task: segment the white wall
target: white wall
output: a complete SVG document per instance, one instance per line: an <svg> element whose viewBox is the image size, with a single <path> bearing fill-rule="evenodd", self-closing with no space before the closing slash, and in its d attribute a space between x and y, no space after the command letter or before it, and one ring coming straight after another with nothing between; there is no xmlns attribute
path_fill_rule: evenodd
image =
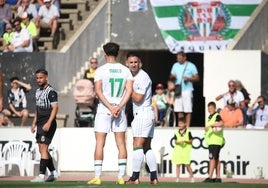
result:
<svg viewBox="0 0 268 188"><path fill-rule="evenodd" d="M228 91L228 81L232 79L235 80L240 80L248 91L253 102L260 94L261 90L261 51L243 50L239 50L235 51L208 51L204 53L204 88L203 92L206 99L206 104L211 101L215 101L215 97ZM221 108L223 107L223 101L221 100L217 102L217 106Z"/></svg>
<svg viewBox="0 0 268 188"><path fill-rule="evenodd" d="M268 138L267 136L268 130L256 130L234 129L227 129L225 133L226 144L221 152L220 159L229 163L228 168L232 162L234 169L234 178L254 178L256 174L256 170L258 166L263 167L263 173L266 179L268 176ZM94 152L95 140L93 128L58 128L52 144L59 150L59 169L62 171L94 171ZM204 144L202 140L204 132L202 128L192 128L192 134L195 138L194 139L192 153L192 165L193 171L196 171L195 177L205 177L207 176L206 172L208 168L208 150L203 148ZM161 147L165 147L165 153L168 154L164 159L168 164L170 162L173 149L170 142L174 135L174 128L156 128L152 146L153 150L157 156L158 161L159 163L159 151ZM105 150L105 156L103 166L103 171L117 171L117 151L114 139L113 134L109 134L107 138ZM30 133L29 128L14 128L0 128L0 140L30 140L34 141L34 135ZM131 129L129 128L127 136L128 163L127 170L127 174L130 175L132 166L132 140ZM175 177L175 166L172 164L171 173L165 173L164 176L170 176ZM182 176L187 177L188 173L183 173ZM221 170L222 177L226 177ZM164 166L169 169L168 165Z"/></svg>

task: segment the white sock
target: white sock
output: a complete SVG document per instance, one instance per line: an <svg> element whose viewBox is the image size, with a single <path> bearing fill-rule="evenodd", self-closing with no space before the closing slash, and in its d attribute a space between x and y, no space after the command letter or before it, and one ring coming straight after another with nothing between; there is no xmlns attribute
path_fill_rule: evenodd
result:
<svg viewBox="0 0 268 188"><path fill-rule="evenodd" d="M102 170L102 166L103 160L95 160L94 162L95 176L96 178L100 178Z"/></svg>
<svg viewBox="0 0 268 188"><path fill-rule="evenodd" d="M157 171L157 165L156 158L152 150L153 149L151 149L147 151L145 155L146 161L147 164L150 170L150 172Z"/></svg>
<svg viewBox="0 0 268 188"><path fill-rule="evenodd" d="M57 171L55 170L50 173L55 177L58 177Z"/></svg>
<svg viewBox="0 0 268 188"><path fill-rule="evenodd" d="M140 148L133 151L133 166L132 164L133 168L133 172L140 172L141 166L144 159L144 155L143 150L144 149Z"/></svg>
<svg viewBox="0 0 268 188"><path fill-rule="evenodd" d="M43 174L39 174L39 177L43 179L45 178L45 175Z"/></svg>
<svg viewBox="0 0 268 188"><path fill-rule="evenodd" d="M125 176L126 167L127 161L127 159L118 159L118 170L119 168L118 178L121 178Z"/></svg>

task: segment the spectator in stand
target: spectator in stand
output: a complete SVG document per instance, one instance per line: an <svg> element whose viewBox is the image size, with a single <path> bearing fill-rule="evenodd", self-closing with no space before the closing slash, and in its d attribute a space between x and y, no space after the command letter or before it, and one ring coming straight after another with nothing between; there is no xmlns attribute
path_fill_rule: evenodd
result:
<svg viewBox="0 0 268 188"><path fill-rule="evenodd" d="M6 127L4 126L8 127L12 127L14 126L13 122L9 119L10 114L11 115L10 111L9 111L6 109L2 109L0 112L0 127Z"/></svg>
<svg viewBox="0 0 268 188"><path fill-rule="evenodd" d="M252 106L249 107L247 113L250 116L255 116L255 123L254 125L250 124L247 125L246 128L250 128L261 129L268 128L268 106L266 103L265 105L265 100L264 96L259 96L255 101Z"/></svg>
<svg viewBox="0 0 268 188"><path fill-rule="evenodd" d="M15 116L23 118L20 125L23 126L26 124L29 114L28 110L27 109L27 101L25 93L26 92L30 91L32 89L31 85L20 81L18 77L12 77L10 80L11 84L11 88L8 92L8 103L12 114L15 114Z"/></svg>
<svg viewBox="0 0 268 188"><path fill-rule="evenodd" d="M164 119L165 113L167 106L167 102L166 97L164 93L164 85L162 83L158 83L156 86L155 93L157 94L154 94L152 98L156 103L156 104L158 111L158 118L157 118L160 125L160 126L164 126Z"/></svg>
<svg viewBox="0 0 268 188"><path fill-rule="evenodd" d="M243 117L244 121L243 120L243 125L247 125L251 121L247 114L248 106L250 102L251 98L250 100L249 94L250 95L240 80L235 80L236 84L236 89L239 91L241 91L244 97L244 102L242 103L240 103L240 107L243 113Z"/></svg>
<svg viewBox="0 0 268 188"><path fill-rule="evenodd" d="M37 10L38 12L40 8L43 4L44 6L44 0L31 0L31 3L35 5ZM55 5L58 9L59 11L60 9L60 0L51 0L51 3Z"/></svg>
<svg viewBox="0 0 268 188"><path fill-rule="evenodd" d="M196 67L192 62L188 61L185 53L181 51L176 54L177 60L172 67L170 75L170 79L174 79L176 80L175 84L180 84L181 86L181 95L175 97L174 106L174 111L179 113L178 114L178 118L184 117L185 115L186 120L186 124L189 128L191 121L192 116L193 96L193 83L199 81L199 76L198 71Z"/></svg>
<svg viewBox="0 0 268 188"><path fill-rule="evenodd" d="M84 75L84 79L88 79L94 83L94 77L95 71L98 67L98 62L97 58L93 57L89 59L90 64L90 68L89 69L85 71Z"/></svg>
<svg viewBox="0 0 268 188"><path fill-rule="evenodd" d="M237 91L237 86L235 81L234 80L230 80L229 82L228 80L228 85L229 89L228 91L216 97L216 101L218 101L223 98L224 102L224 108L227 104L227 102L231 97L235 103L236 103L237 107L243 106L244 105L240 103L244 103L244 99L245 100L242 92L238 90Z"/></svg>
<svg viewBox="0 0 268 188"><path fill-rule="evenodd" d="M20 18L16 18L14 21L13 26L15 29L13 37L11 43L5 50L5 52L31 52L33 51L32 40L31 36L27 29L23 28L22 28L21 24L21 20Z"/></svg>
<svg viewBox="0 0 268 188"><path fill-rule="evenodd" d="M8 5L10 5L11 10L17 10L17 9L20 4L20 0L5 0Z"/></svg>
<svg viewBox="0 0 268 188"><path fill-rule="evenodd" d="M229 98L229 100L227 102L227 106L226 106L220 111L220 115L222 119L224 127L229 128L235 128L243 126L243 115L241 110L237 105L235 101L231 98Z"/></svg>
<svg viewBox="0 0 268 188"><path fill-rule="evenodd" d="M59 12L58 8L53 4L51 0L44 0L44 5L41 6L38 12L37 22L36 23L38 30L38 36L40 32L40 28L50 28L51 30L51 34L50 36L54 38L55 34L57 30L58 24L58 19L60 15Z"/></svg>
<svg viewBox="0 0 268 188"><path fill-rule="evenodd" d="M17 13L19 17L22 17L25 12L29 14L30 15L32 15L31 20L32 18L34 22L35 21L37 17L38 13L37 12L36 6L33 4L31 4L30 0L21 0L20 6L18 8Z"/></svg>
<svg viewBox="0 0 268 188"><path fill-rule="evenodd" d="M25 12L21 14L22 24L22 28L26 28L30 34L31 36L33 46L33 50L35 51L39 51L38 48L38 41L37 28L35 24L32 19L32 15L26 12Z"/></svg>
<svg viewBox="0 0 268 188"><path fill-rule="evenodd" d="M3 36L4 41L3 42L3 49L5 49L9 44L10 46L14 33L14 32L11 24L6 24L6 31Z"/></svg>
<svg viewBox="0 0 268 188"><path fill-rule="evenodd" d="M11 22L12 16L12 12L9 4L7 4L5 0L0 0L0 36L1 38L5 31L5 28L6 24L10 24Z"/></svg>

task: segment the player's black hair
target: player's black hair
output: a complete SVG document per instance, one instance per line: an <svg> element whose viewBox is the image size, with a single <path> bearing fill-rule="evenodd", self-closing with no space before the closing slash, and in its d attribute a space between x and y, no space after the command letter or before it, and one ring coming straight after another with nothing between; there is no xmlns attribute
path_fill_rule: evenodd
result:
<svg viewBox="0 0 268 188"><path fill-rule="evenodd" d="M180 51L176 54L177 56L180 55L184 57L186 57L186 53L182 51Z"/></svg>
<svg viewBox="0 0 268 188"><path fill-rule="evenodd" d="M216 108L216 103L212 101L210 102L209 102L207 106L209 107L210 106L214 106L212 107Z"/></svg>
<svg viewBox="0 0 268 188"><path fill-rule="evenodd" d="M48 74L47 70L43 69L39 69L34 73L36 74L41 73L47 75L48 75Z"/></svg>
<svg viewBox="0 0 268 188"><path fill-rule="evenodd" d="M186 118L184 117L179 117L178 122L181 122L186 123Z"/></svg>
<svg viewBox="0 0 268 188"><path fill-rule="evenodd" d="M120 47L118 44L112 42L108 42L110 43L105 43L107 44L103 45L103 49L106 55L108 56L112 56L117 57L118 55L118 54Z"/></svg>
<svg viewBox="0 0 268 188"><path fill-rule="evenodd" d="M135 52L128 52L126 56L127 60L129 57L138 57L140 60L140 55Z"/></svg>
<svg viewBox="0 0 268 188"><path fill-rule="evenodd" d="M22 19L20 17L16 17L13 21L12 24L14 28L16 22L17 22L21 23Z"/></svg>
<svg viewBox="0 0 268 188"><path fill-rule="evenodd" d="M14 76L16 77L11 77L10 80L11 84L14 80L19 80L19 77L18 77Z"/></svg>

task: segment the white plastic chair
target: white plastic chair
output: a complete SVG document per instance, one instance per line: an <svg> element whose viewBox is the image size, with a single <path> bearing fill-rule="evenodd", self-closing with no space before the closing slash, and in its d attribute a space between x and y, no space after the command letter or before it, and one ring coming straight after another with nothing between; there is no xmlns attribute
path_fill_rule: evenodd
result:
<svg viewBox="0 0 268 188"><path fill-rule="evenodd" d="M20 176L24 176L25 174L24 172L25 168L24 166L25 162L25 158L28 151L29 145L21 141L11 141L7 143L4 146L2 153L3 157L2 158L2 163L6 174L6 165L10 165L8 167L8 173L11 169L13 164L14 165L17 165L19 169L20 175Z"/></svg>

